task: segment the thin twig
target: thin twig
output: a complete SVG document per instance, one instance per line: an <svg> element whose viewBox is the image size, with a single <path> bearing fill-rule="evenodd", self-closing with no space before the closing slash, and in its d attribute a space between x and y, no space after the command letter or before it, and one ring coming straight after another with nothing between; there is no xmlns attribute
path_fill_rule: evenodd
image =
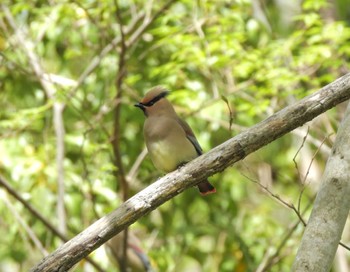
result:
<svg viewBox="0 0 350 272"><path fill-rule="evenodd" d="M129 47L133 45L141 36L154 21L167 9L175 2L178 0L170 0L159 9L152 17L146 16L144 18L143 24L136 30L126 42L126 46Z"/></svg>
<svg viewBox="0 0 350 272"><path fill-rule="evenodd" d="M281 251L300 223L300 220L298 219L299 220L294 223L293 223L275 251L274 254L269 257L265 263L264 261L264 266L259 269L259 268L255 271L258 272L269 271L272 266L276 263L276 259L280 254ZM310 207L311 207L312 203L311 201L310 201L307 206L301 214L303 216Z"/></svg>
<svg viewBox="0 0 350 272"><path fill-rule="evenodd" d="M318 147L313 156L309 164L305 176L304 174L304 178L301 183L302 183L302 187L303 186L300 192L298 200L298 211L300 211L301 202L303 194L303 193L305 190L306 186L305 186L307 178L310 172L311 167L316 157L316 156L319 152L322 146L326 140L330 136L328 136L324 138L321 143Z"/></svg>
<svg viewBox="0 0 350 272"><path fill-rule="evenodd" d="M315 152L309 164L306 172L305 175L302 176L301 172L300 172L296 158L304 146L305 143L309 134L309 127L307 127L307 131L304 137L303 138L302 144L301 144L293 158L293 162L297 171L299 178L302 179L301 183L302 187L298 198L298 202L297 209L299 212L300 213L301 202L303 194L306 188L306 181L308 176L310 172L311 167L317 155L321 149L321 148L326 140L327 139L328 139L330 135L329 135L323 139Z"/></svg>
<svg viewBox="0 0 350 272"><path fill-rule="evenodd" d="M227 98L226 97L222 95L221 98L226 104L228 108L229 112L229 131L232 132L232 127L234 115L229 102Z"/></svg>
<svg viewBox="0 0 350 272"><path fill-rule="evenodd" d="M134 181L140 166L142 162L145 158L148 152L146 148L143 148L142 152L139 155L130 169L126 176L128 180L129 183Z"/></svg>
<svg viewBox="0 0 350 272"><path fill-rule="evenodd" d="M289 208L295 212L299 219L303 224L305 227L306 225L306 223L302 216L298 210L294 205L294 204L288 202L284 200L278 195L274 193L266 186L262 184L258 181L242 173L240 174L252 182L258 185L274 199L281 203L285 206Z"/></svg>
<svg viewBox="0 0 350 272"><path fill-rule="evenodd" d="M65 150L64 141L65 130L64 129L63 114L64 104L60 102L54 101L53 104L53 120L56 139L56 144L57 148L56 155L57 177L57 185L58 189L57 200L57 213L60 230L65 234L67 230L66 221L66 216L64 200L65 189L64 188L64 167L63 163ZM55 98L56 90L52 82L44 79L44 73L37 55L35 54L33 42L27 38L25 33L17 25L12 15L7 6L1 4L1 7L9 24L15 33L18 42L23 49L36 76L48 98L54 100Z"/></svg>
<svg viewBox="0 0 350 272"><path fill-rule="evenodd" d="M98 55L93 58L89 64L78 78L77 83L68 93L67 96L68 100L75 95L75 94L80 87L85 81L88 76L98 67L101 62L107 55L109 53L119 45L120 41L120 37L118 36L117 36L108 44L104 47ZM138 16L134 18L134 19L130 24L125 33L127 35L133 31L134 31L134 29L144 17L146 15L142 12L140 12Z"/></svg>
<svg viewBox="0 0 350 272"><path fill-rule="evenodd" d="M52 232L55 235L65 242L69 239L49 221L35 208L22 197L10 184L4 177L0 176L0 186L4 188L8 193L18 201L36 218L44 224L46 228ZM94 267L100 272L104 272L104 271L95 261L88 257L84 258Z"/></svg>
<svg viewBox="0 0 350 272"><path fill-rule="evenodd" d="M281 198L280 196L274 193L266 186L242 173L240 174L252 182L258 185L266 192L272 197L285 206L289 208L295 212L299 219L306 228L307 223L306 222L303 218L303 214L306 210L306 209L301 214L300 209L300 199L301 197L299 195L298 204L298 208L295 207L294 204L289 203ZM350 251L350 247L340 241L339 244L340 245L346 249ZM319 146L319 147L316 151L312 159L311 164L319 150L320 150L321 146ZM325 137L325 138L322 142L322 143L326 142L324 141L329 137ZM309 208L310 204L311 203L306 207Z"/></svg>
<svg viewBox="0 0 350 272"><path fill-rule="evenodd" d="M306 140L306 142L310 143L314 146L319 146L321 143L321 141L317 139L316 138L309 134ZM323 148L321 150L323 155L324 154L325 156L329 156L331 151L331 148L328 146L323 145ZM303 130L299 128L291 132L293 134L299 137L303 138L305 135L304 136L304 131L301 131Z"/></svg>
<svg viewBox="0 0 350 272"><path fill-rule="evenodd" d="M297 155L299 154L304 146L304 145L309 134L309 125L307 128L307 131L304 137L303 138L302 142L296 153L293 158L293 162L297 171L299 179L303 178L300 176L302 175L299 169L298 164L296 160ZM300 209L303 192L304 192L306 187L305 184L306 179L308 175L311 164L313 160L309 163L308 171L304 177L302 182L301 183L302 187L299 194L298 201L297 209L300 213Z"/></svg>
<svg viewBox="0 0 350 272"><path fill-rule="evenodd" d="M120 116L121 108L122 104L120 102L122 98L123 94L123 82L127 72L126 63L127 45L126 47L125 34L123 28L123 21L119 5L117 0L114 0L116 11L116 18L119 25L120 37L121 35L120 50L118 64L118 68L116 76L116 89L117 93L115 97L116 107L115 105L114 120L114 129L112 142L115 160L115 165L117 170L115 172L122 194L123 201L126 201L128 198L128 183L126 179L125 174L124 166L122 160L122 156L120 151L121 147L121 127ZM123 258L121 258L120 263L120 268L122 272L126 272L128 264L127 256L128 238L128 228L126 228L123 235L122 254Z"/></svg>
<svg viewBox="0 0 350 272"><path fill-rule="evenodd" d="M300 146L295 154L293 158L293 162L297 171L299 178L300 180L301 178L301 174L299 169L298 164L296 161L296 158L300 152L304 145L306 141L307 137L309 133L309 125L307 128L307 131L303 138L302 142Z"/></svg>
<svg viewBox="0 0 350 272"><path fill-rule="evenodd" d="M22 218L17 211L13 206L6 196L4 197L2 197L2 199L5 204L12 214L23 228L35 245L39 250L43 256L47 256L48 254L47 250L46 250L39 239L33 231L28 225Z"/></svg>

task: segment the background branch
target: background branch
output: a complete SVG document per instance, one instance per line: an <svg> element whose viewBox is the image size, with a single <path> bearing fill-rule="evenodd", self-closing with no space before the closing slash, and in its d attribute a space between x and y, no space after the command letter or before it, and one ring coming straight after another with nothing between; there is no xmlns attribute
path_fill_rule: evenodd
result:
<svg viewBox="0 0 350 272"><path fill-rule="evenodd" d="M125 36L130 35L129 39L125 41L125 46L129 47L134 44L154 21L167 9L177 0L170 0L162 6L152 17L147 16L144 12L141 12L136 16L125 30L124 33ZM121 43L121 36L117 36L106 46L105 46L99 54L93 58L79 77L76 85L72 88L67 96L70 98L74 96L74 95L86 79L100 64L103 59L114 49ZM138 24L142 21L141 25Z"/></svg>
<svg viewBox="0 0 350 272"><path fill-rule="evenodd" d="M60 239L65 242L69 240L68 239L65 234L64 234L59 230L48 220L34 207L21 196L10 184L4 177L0 176L0 186L4 188L8 193L22 204L32 215L42 223L44 224L46 228L50 231L56 236L60 238ZM87 261L98 271L103 272L105 271L94 261L91 258L87 257Z"/></svg>
<svg viewBox="0 0 350 272"><path fill-rule="evenodd" d="M63 114L64 104L57 100L55 97L57 91L54 85L45 75L46 75L41 65L38 57L34 51L34 45L32 41L28 39L23 31L17 25L12 15L7 6L1 4L1 9L2 9L8 22L16 35L17 42L23 49L28 58L29 63L48 98L53 100L53 121L56 140L56 160L57 182L57 207L58 227L61 232L65 234L67 230L66 221L66 214L64 200L65 189L64 184L64 152L65 154L64 138L65 132L64 127Z"/></svg>
<svg viewBox="0 0 350 272"><path fill-rule="evenodd" d="M123 28L123 21L119 5L117 0L114 0L116 11L116 18L119 25L120 37L121 37L119 57L118 60L118 67L116 75L116 80L115 84L116 88L115 104L114 115L114 127L112 143L114 155L114 161L116 168L115 175L117 179L117 183L120 185L120 189L122 196L123 201L127 200L129 191L128 187L128 183L125 176L125 172L122 160L121 147L121 124L120 115L122 103L121 102L123 94L123 82L127 72L126 61L127 47L125 43L125 36ZM123 258L120 259L120 266L121 272L127 272L127 255L128 235L128 231L127 227L123 233L122 246L122 254Z"/></svg>
<svg viewBox="0 0 350 272"><path fill-rule="evenodd" d="M305 123L338 104L350 98L350 74L347 74L313 94L292 105L287 107L247 130L232 138L203 155L190 162L183 167L165 176L152 184L125 202L116 210L100 219L89 227L45 258L30 271L66 271L82 258L86 256L113 236L118 233L141 217L153 210L168 200L174 197L188 188L198 184L202 179L224 170L246 156Z"/></svg>
<svg viewBox="0 0 350 272"><path fill-rule="evenodd" d="M7 196L6 195L1 197L6 206L14 216L19 223L19 224L25 231L35 246L37 248L38 248L42 255L46 256L48 253L47 251L40 240L27 223L20 215L15 208L7 198Z"/></svg>

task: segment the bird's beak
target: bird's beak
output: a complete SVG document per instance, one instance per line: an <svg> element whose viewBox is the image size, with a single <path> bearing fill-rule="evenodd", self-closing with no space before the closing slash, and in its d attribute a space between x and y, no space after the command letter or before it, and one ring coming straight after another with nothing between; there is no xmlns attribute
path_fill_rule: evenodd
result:
<svg viewBox="0 0 350 272"><path fill-rule="evenodd" d="M143 110L145 109L145 106L141 103L138 103L134 104L134 106L139 108Z"/></svg>

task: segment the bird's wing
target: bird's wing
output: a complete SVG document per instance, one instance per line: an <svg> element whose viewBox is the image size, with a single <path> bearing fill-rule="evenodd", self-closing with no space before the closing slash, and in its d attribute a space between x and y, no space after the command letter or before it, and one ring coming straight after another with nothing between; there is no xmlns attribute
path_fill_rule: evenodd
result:
<svg viewBox="0 0 350 272"><path fill-rule="evenodd" d="M202 153L202 149L195 136L192 130L188 124L183 120L179 118L178 117L178 121L181 126L184 130L186 134L187 139L192 143L195 148L198 155L201 155Z"/></svg>

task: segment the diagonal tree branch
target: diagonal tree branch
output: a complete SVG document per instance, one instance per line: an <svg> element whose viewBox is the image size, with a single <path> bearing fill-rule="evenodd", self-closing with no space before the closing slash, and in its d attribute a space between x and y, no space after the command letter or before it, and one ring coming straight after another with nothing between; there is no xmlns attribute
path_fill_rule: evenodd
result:
<svg viewBox="0 0 350 272"><path fill-rule="evenodd" d="M119 232L162 204L190 187L194 186L207 177L224 170L246 156L305 123L338 104L350 99L350 73L349 73L311 95L292 105L287 107L247 130L223 143L177 170L165 176L152 184L125 202L118 208L111 213L103 217L41 261L30 271L66 271L79 261Z"/></svg>

